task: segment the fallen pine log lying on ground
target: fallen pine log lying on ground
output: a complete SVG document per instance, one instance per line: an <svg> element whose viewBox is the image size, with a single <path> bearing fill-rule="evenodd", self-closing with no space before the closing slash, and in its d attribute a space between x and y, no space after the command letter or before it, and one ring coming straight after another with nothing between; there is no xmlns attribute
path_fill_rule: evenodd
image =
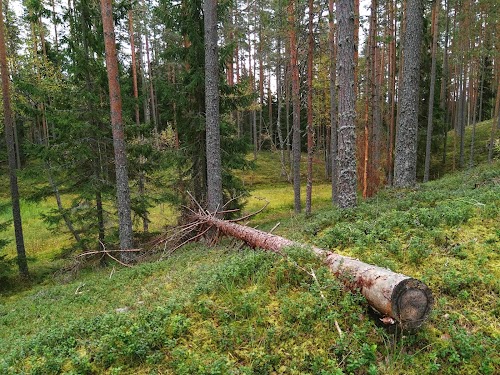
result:
<svg viewBox="0 0 500 375"><path fill-rule="evenodd" d="M371 306L388 319L383 319L384 322L393 320L406 329L414 329L420 327L429 316L433 303L432 292L423 282L378 266L367 264L353 258L336 254L316 247L310 248L318 257L322 258L324 262L335 275L341 276L343 280L349 280L349 286L360 291ZM256 247L266 250L280 253L283 248L294 246L305 246L288 239L235 223L234 221L222 220L204 211L204 212L193 213L194 219L209 227L214 227L224 234L240 239L252 247Z"/></svg>

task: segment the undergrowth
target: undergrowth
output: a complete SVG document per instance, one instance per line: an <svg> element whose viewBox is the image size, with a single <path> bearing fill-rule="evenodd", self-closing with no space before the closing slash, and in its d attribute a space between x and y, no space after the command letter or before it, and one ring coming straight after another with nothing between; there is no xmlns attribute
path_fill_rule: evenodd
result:
<svg viewBox="0 0 500 375"><path fill-rule="evenodd" d="M3 298L0 310L0 374L92 374L97 373L120 374L405 374L494 374L500 372L500 301L499 249L500 245L500 165L484 166L406 191L388 190L350 210L321 209L311 217L282 218L280 234L342 253L419 278L432 288L436 302L430 320L418 332L394 332L383 327L362 296L349 291L310 253L301 249L288 249L286 257L247 249L235 250L230 241L210 250L199 244L185 247L166 260L129 269L102 268L85 270L69 283L53 282L54 286L40 286L26 292Z"/></svg>
<svg viewBox="0 0 500 375"><path fill-rule="evenodd" d="M258 170L243 178L256 197L268 198L270 205L249 224L266 230L282 223L274 232L291 239L318 246L421 279L433 290L435 306L428 322L415 333L384 327L360 294L348 290L310 253L302 249L288 249L285 257L236 246L228 239L212 249L200 244L187 245L162 261L125 268L115 265L87 267L76 274L51 277L62 262L57 255L69 237L42 229L39 215L54 202L46 201L36 206L24 201L29 259L37 281L21 287L14 284L9 293L0 294L0 374L408 374L498 374L500 368L500 164L483 165L407 190L386 189L352 210L331 209L329 184L320 184L322 170L317 164L312 216L294 215L291 188L284 180L276 184L279 155L262 153L256 162ZM14 269L12 241L0 254L7 254L6 265ZM249 198L247 212L257 211L263 204L262 199ZM153 213L159 217L166 216L171 208L164 206ZM0 223L8 219L8 209L0 209ZM485 146L478 142L478 152Z"/></svg>

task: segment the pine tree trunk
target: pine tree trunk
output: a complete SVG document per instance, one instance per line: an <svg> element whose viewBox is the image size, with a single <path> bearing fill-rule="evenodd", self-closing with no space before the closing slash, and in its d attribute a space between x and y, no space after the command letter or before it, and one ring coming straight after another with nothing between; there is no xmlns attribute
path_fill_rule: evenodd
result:
<svg viewBox="0 0 500 375"><path fill-rule="evenodd" d="M134 107L136 125L140 126L139 98L138 86L137 71L136 53L134 36L133 17L131 8L128 13L129 30L129 34L131 50L132 77L133 89L133 93L135 102Z"/></svg>
<svg viewBox="0 0 500 375"><path fill-rule="evenodd" d="M459 110L458 117L459 115L458 130L460 139L459 150L459 168L463 169L465 165L465 131L466 121L465 117L466 109L466 90L468 77L467 72L468 67L466 65L464 68L464 64L462 61L461 70L462 81L461 85L459 103ZM462 57L465 59L465 56Z"/></svg>
<svg viewBox="0 0 500 375"><path fill-rule="evenodd" d="M209 211L214 213L221 209L223 201L222 190L222 177L221 154L220 137L219 114L219 93L218 82L219 76L217 36L217 1L204 1L203 9L204 13L205 47L205 102L206 124L206 136L207 186L207 206Z"/></svg>
<svg viewBox="0 0 500 375"><path fill-rule="evenodd" d="M500 78L499 76L499 81L497 86L496 107L497 122L496 126L495 123L494 119L493 119L491 127L490 137L488 151L488 163L492 163L493 159L493 154L495 137L497 128L500 129Z"/></svg>
<svg viewBox="0 0 500 375"><path fill-rule="evenodd" d="M268 75L269 78L268 81L268 129L270 141L270 149L274 151L275 149L275 142L273 124L273 104L271 86L271 73L269 70Z"/></svg>
<svg viewBox="0 0 500 375"><path fill-rule="evenodd" d="M16 168L19 169L21 168L21 146L18 138L18 132L15 113L13 113L12 116L13 134L14 138L15 154L16 164Z"/></svg>
<svg viewBox="0 0 500 375"><path fill-rule="evenodd" d="M372 174L371 189L368 194L371 196L378 190L381 180L380 176L381 164L382 130L384 106L385 102L382 98L382 89L384 84L385 68L385 52L381 47L376 45L375 52L375 75L374 94L373 129L372 133L373 135L372 144L373 154L371 168Z"/></svg>
<svg viewBox="0 0 500 375"><path fill-rule="evenodd" d="M157 117L156 102L155 95L153 74L152 69L150 55L149 40L149 36L147 31L145 36L146 58L148 70L149 86L150 110L151 118L153 119L155 144L156 149L160 148L159 147L159 131Z"/></svg>
<svg viewBox="0 0 500 375"><path fill-rule="evenodd" d="M306 198L306 204L305 211L306 215L311 215L312 205L313 167L314 140L313 117L313 58L314 48L313 25L313 0L309 0L308 42L307 65L307 90L308 88L307 97L307 175Z"/></svg>
<svg viewBox="0 0 500 375"><path fill-rule="evenodd" d="M289 58L285 68L284 80L285 94L285 112L286 134L285 138L286 142L286 151L287 159L290 169L291 173L289 177L289 181L292 182L293 169L291 153L291 147L290 136L291 132L290 127L290 113L291 91L291 67L290 60ZM290 57L290 48L289 43L286 43L285 50L285 55Z"/></svg>
<svg viewBox="0 0 500 375"><path fill-rule="evenodd" d="M370 195L369 190L369 184L372 180L371 175L373 171L371 167L371 163L373 158L374 152L372 139L373 135L375 115L375 108L379 104L375 102L375 83L376 49L376 20L377 0L372 0L371 5L371 10L369 32L367 43L366 74L366 89L365 108L364 131L364 138L363 177L363 187L362 194L365 199Z"/></svg>
<svg viewBox="0 0 500 375"><path fill-rule="evenodd" d="M298 53L297 46L295 18L296 0L290 0L288 7L290 55L291 56L290 65L291 69L292 91L293 121L293 138L292 143L293 165L294 207L296 213L301 213L301 201L300 192L301 188L300 181L301 142L300 125L300 112L301 108L299 92L300 88L299 83Z"/></svg>
<svg viewBox="0 0 500 375"><path fill-rule="evenodd" d="M432 12L432 22L431 26L433 38L432 41L431 56L432 60L431 67L431 79L429 96L428 117L426 147L426 151L424 173L424 177L423 181L425 182L429 181L430 162L431 156L431 150L433 126L433 120L434 99L435 93L436 71L437 40L439 32L438 23L439 1L434 0L434 6Z"/></svg>
<svg viewBox="0 0 500 375"><path fill-rule="evenodd" d="M139 95L138 86L138 81L137 66L136 55L135 40L133 22L133 18L132 9L130 9L128 13L130 45L131 45L131 53L133 92L135 102L134 107L136 127L140 127ZM143 170L139 170L138 180L139 192L140 196L144 196L146 192L145 191L145 174ZM143 219L143 230L146 234L148 232L149 224L148 215L145 211ZM140 139L142 142L142 135L140 135ZM140 161L144 158L140 157Z"/></svg>
<svg viewBox="0 0 500 375"><path fill-rule="evenodd" d="M17 262L21 277L25 278L29 278L29 273L25 249L21 215L19 193L16 169L16 162L14 140L11 103L10 94L10 83L9 72L7 62L7 57L4 26L3 10L0 2L0 71L2 83L3 111L4 123L4 129L7 151L9 171L10 191L11 195L12 209L15 237L17 254Z"/></svg>
<svg viewBox="0 0 500 375"><path fill-rule="evenodd" d="M102 195L100 191L96 191L96 205L98 224L98 240L99 244L98 245L101 251L105 251L105 231L104 212L102 199Z"/></svg>
<svg viewBox="0 0 500 375"><path fill-rule="evenodd" d="M282 130L281 122L282 102L282 75L281 77L282 71L281 48L281 39L278 35L277 48L278 56L276 70L277 109L277 120L276 127L278 136L280 151L281 177L286 177L288 181L288 176L287 167L285 159L285 141L283 137Z"/></svg>
<svg viewBox="0 0 500 375"><path fill-rule="evenodd" d="M258 32L259 38L258 50L259 64L259 126L258 135L259 133L258 142L258 151L262 150L261 149L262 143L259 138L263 135L263 118L264 96L264 71L263 66L262 43L262 26L260 18L259 21L259 34Z"/></svg>
<svg viewBox="0 0 500 375"><path fill-rule="evenodd" d="M128 182L128 172L126 152L126 148L122 115L122 104L120 86L115 34L111 0L101 0L101 8L106 56L106 64L108 77L112 128L115 163L118 217L119 215L119 228L120 248L124 250L133 248L133 231L131 218L130 199L130 192ZM121 252L121 259L126 262L130 261L130 253L126 252Z"/></svg>
<svg viewBox="0 0 500 375"><path fill-rule="evenodd" d="M360 18L360 0L354 0L354 7L353 11L354 19L354 82L354 94L355 98L358 97L359 92L358 91L358 69L359 63L358 65L359 55L359 40ZM339 7L338 3L336 7Z"/></svg>
<svg viewBox="0 0 500 375"><path fill-rule="evenodd" d="M364 263L358 260L345 256L340 255L315 247L311 247L311 251L315 253L329 267L330 271L342 279L348 287L360 291L370 305L382 315L393 318L405 328L415 329L421 326L429 316L433 303L432 291L422 282L402 274L395 273L387 269ZM231 222L218 219L213 216L199 214L194 218L210 226L215 226L218 230L227 235L232 236L243 241L252 247L257 247L283 255L283 250L288 247L304 247L302 244L252 228Z"/></svg>
<svg viewBox="0 0 500 375"><path fill-rule="evenodd" d="M329 0L329 55L330 59L329 74L330 115L330 151L332 200L332 204L338 204L338 141L337 118L337 105L338 107L336 91L336 58L337 60L335 43L336 33L334 19L334 0Z"/></svg>
<svg viewBox="0 0 500 375"><path fill-rule="evenodd" d="M396 132L396 148L394 173L394 183L396 187L408 187L413 186L416 182L417 140L419 95L421 47L423 24L423 7L422 0L408 0L406 12L406 28L404 36L404 45L403 78L398 106L400 115Z"/></svg>
<svg viewBox="0 0 500 375"><path fill-rule="evenodd" d="M396 24L394 0L389 0L389 18L388 22L389 26L390 41L389 48L389 75L388 98L389 117L388 121L389 131L389 135L387 157L387 173L388 185L392 187L393 181L393 159L395 135L395 122L396 100L395 101L396 90Z"/></svg>
<svg viewBox="0 0 500 375"><path fill-rule="evenodd" d="M449 123L448 125L449 119L448 96L449 98L448 89L448 76L449 74L448 57L449 25L449 12L450 0L445 0L445 17L446 21L445 32L445 36L443 54L443 70L441 83L440 100L440 107L444 114L444 132L443 143L442 166L442 170L444 170L446 162L447 150L446 151L447 146Z"/></svg>
<svg viewBox="0 0 500 375"><path fill-rule="evenodd" d="M472 103L471 107L473 112L471 141L470 145L469 168L473 168L474 164L474 152L476 132L477 112L478 97L479 93L477 87L477 83L472 91L473 95L471 99L471 103ZM479 81L483 80L482 79L482 72L479 66L480 74Z"/></svg>
<svg viewBox="0 0 500 375"><path fill-rule="evenodd" d="M338 156L339 176L338 180L339 198L339 207L343 208L354 207L356 204L356 193L357 179L356 162L355 105L354 78L354 55L356 47L354 43L354 4L352 0L339 0L337 4L338 34L338 85L339 89L338 98L338 114L339 118L338 141Z"/></svg>
<svg viewBox="0 0 500 375"><path fill-rule="evenodd" d="M50 0L50 1L52 8L52 21L54 29L54 48L56 52L59 52L59 45L57 23L56 13L55 4L55 0Z"/></svg>

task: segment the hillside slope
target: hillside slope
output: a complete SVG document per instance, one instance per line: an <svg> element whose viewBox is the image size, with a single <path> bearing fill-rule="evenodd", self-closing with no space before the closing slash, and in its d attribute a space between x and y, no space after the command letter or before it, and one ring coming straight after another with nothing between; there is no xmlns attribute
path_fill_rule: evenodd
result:
<svg viewBox="0 0 500 375"><path fill-rule="evenodd" d="M500 166L499 162L460 173L406 191L386 190L354 209L345 211L325 208L309 218L281 215L280 235L336 251L422 279L434 290L436 304L430 320L418 333L395 333L382 327L361 296L346 290L318 261L302 250L290 249L287 259L259 251L240 249L227 239L213 249L197 244L187 246L165 260L128 269L111 267L87 270L8 297L0 297L0 374L98 373L119 374L163 373L170 374L405 374L439 373L460 374L492 374L500 372ZM314 270L315 280L303 270Z"/></svg>

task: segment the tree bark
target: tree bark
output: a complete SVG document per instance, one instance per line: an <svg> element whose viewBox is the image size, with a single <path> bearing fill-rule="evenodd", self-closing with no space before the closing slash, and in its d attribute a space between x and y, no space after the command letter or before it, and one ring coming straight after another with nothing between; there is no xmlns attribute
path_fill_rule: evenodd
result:
<svg viewBox="0 0 500 375"><path fill-rule="evenodd" d="M359 93L358 90L358 76L359 44L359 40L360 18L360 0L354 0L354 7L353 11L354 17L354 63L354 94L357 98ZM339 7L339 4L336 6Z"/></svg>
<svg viewBox="0 0 500 375"><path fill-rule="evenodd" d="M17 254L17 262L21 277L28 278L29 274L25 249L21 215L19 193L16 169L16 161L13 130L12 111L10 97L10 77L7 62L6 43L5 43L3 10L0 2L0 71L2 83L2 89L4 116L4 130L7 148L9 172L10 189L12 206L13 219Z"/></svg>
<svg viewBox="0 0 500 375"><path fill-rule="evenodd" d="M338 84L339 88L338 99L338 114L339 118L338 141L338 147L339 175L338 179L339 199L339 207L343 208L354 207L356 204L356 193L357 179L356 162L355 105L354 70L354 55L356 47L354 43L354 4L352 0L339 0L337 4L338 30Z"/></svg>
<svg viewBox="0 0 500 375"><path fill-rule="evenodd" d="M494 119L493 119L491 127L490 137L488 151L488 163L492 163L493 159L493 154L495 137L497 128L499 128L500 130L500 79L497 87L496 108L497 122L496 126L495 123Z"/></svg>
<svg viewBox="0 0 500 375"><path fill-rule="evenodd" d="M146 27L145 41L146 53L146 58L148 71L149 85L150 111L150 115L153 120L155 141L155 145L156 149L159 149L159 129L158 124L156 104L154 84L154 77L153 75L149 47L149 34Z"/></svg>
<svg viewBox="0 0 500 375"><path fill-rule="evenodd" d="M390 37L389 52L389 75L388 98L389 117L388 121L389 131L389 136L387 158L387 173L388 185L392 187L393 181L393 163L394 145L395 123L395 109L396 100L395 102L396 88L396 21L394 0L389 0L389 21L388 19Z"/></svg>
<svg viewBox="0 0 500 375"><path fill-rule="evenodd" d="M278 136L280 151L281 177L285 177L289 179L287 170L287 166L285 160L285 141L283 137L282 130L281 122L282 102L283 101L282 94L282 75L281 44L281 38L282 37L278 36L277 45L277 50L278 54L276 70L276 90L277 100L277 119L276 128ZM280 26L281 24L281 18L280 20Z"/></svg>
<svg viewBox="0 0 500 375"><path fill-rule="evenodd" d="M449 97L448 90L448 77L449 73L448 54L448 47L450 22L449 11L450 4L450 0L445 0L446 4L445 9L446 26L445 27L445 36L443 52L443 70L441 83L440 102L440 107L444 114L444 132L443 143L442 166L442 170L444 170L446 162L447 150L447 146L449 122L449 118L448 97Z"/></svg>
<svg viewBox="0 0 500 375"><path fill-rule="evenodd" d="M460 119L459 122L459 130L458 128L460 138L459 153L459 168L463 169L465 165L465 136L466 118L467 96L466 90L467 86L468 78L468 64L462 62L462 66L461 70L462 80L461 90L459 102L459 113L458 115ZM465 60L466 52L461 59Z"/></svg>
<svg viewBox="0 0 500 375"><path fill-rule="evenodd" d="M289 33L290 53L291 59L290 61L292 81L292 96L293 118L293 138L292 143L293 165L294 207L296 213L301 213L301 205L300 192L301 188L300 181L301 140L300 127L300 108L301 110L299 91L299 76L297 42L295 27L295 11L296 7L295 0L290 0L288 7L289 27Z"/></svg>
<svg viewBox="0 0 500 375"><path fill-rule="evenodd" d="M332 195L332 204L338 204L338 149L337 116L337 105L338 107L336 91L336 58L337 58L336 54L335 41L336 33L334 19L334 0L329 0L329 54L330 60L329 83L330 105L330 125L331 129L330 134L331 181Z"/></svg>
<svg viewBox="0 0 500 375"><path fill-rule="evenodd" d="M134 106L136 126L140 126L139 98L138 88L137 69L135 42L134 34L133 19L132 9L130 9L128 13L129 30L129 34L131 49L132 76L133 86L133 93L135 102Z"/></svg>
<svg viewBox="0 0 500 375"><path fill-rule="evenodd" d="M474 164L474 152L476 132L477 112L477 106L479 91L477 87L480 82L477 82L471 90L472 94L471 101L471 108L473 112L472 115L472 130L470 146L469 164L469 168L473 168ZM479 81L483 80L482 79L482 72L480 67L477 68L480 70L479 75Z"/></svg>
<svg viewBox="0 0 500 375"><path fill-rule="evenodd" d="M417 145L418 115L420 71L420 62L423 24L423 7L422 0L408 0L406 12L406 27L404 38L403 78L400 97L398 105L400 113L396 131L396 148L394 174L394 183L396 187L409 187L415 185L416 179Z"/></svg>
<svg viewBox="0 0 500 375"><path fill-rule="evenodd" d="M106 56L106 64L109 86L109 91L111 115L111 120L115 162L117 198L117 204L119 220L119 228L120 248L124 250L133 248L133 231L131 218L130 199L130 192L128 182L128 172L123 120L122 117L122 103L120 86L115 34L111 0L101 0L101 8ZM126 262L131 260L129 252L122 252L120 255L122 260Z"/></svg>
<svg viewBox="0 0 500 375"><path fill-rule="evenodd" d="M340 255L315 247L311 247L311 251L321 258L333 273L341 278L352 289L359 290L371 306L381 314L393 318L405 328L415 329L421 326L429 316L433 303L432 291L422 282L402 274L396 273L387 269L364 263L350 257ZM231 222L218 219L213 216L198 214L195 219L215 227L224 234L232 236L245 242L252 247L257 247L280 254L285 248L294 246L305 247L302 244L252 228Z"/></svg>
<svg viewBox="0 0 500 375"><path fill-rule="evenodd" d="M431 71L431 79L429 97L428 116L425 163L424 172L424 177L423 181L426 182L429 180L430 163L433 126L433 119L434 99L435 93L436 71L436 63L437 45L438 33L439 35L438 23L439 1L435 0L432 12L432 35L433 35L431 52L432 56Z"/></svg>
<svg viewBox="0 0 500 375"><path fill-rule="evenodd" d="M219 108L219 89L218 85L219 73L218 67L217 26L217 0L205 0L203 7L204 12L205 40L205 98L206 126L207 178L207 205L210 212L215 212L221 208L223 203L222 184L221 150L220 141Z"/></svg>
<svg viewBox="0 0 500 375"><path fill-rule="evenodd" d="M313 117L313 59L314 47L313 24L313 0L309 0L308 4L309 8L308 33L307 71L307 148L307 175L306 198L306 204L305 211L306 215L311 215L312 205L313 167L314 140Z"/></svg>

